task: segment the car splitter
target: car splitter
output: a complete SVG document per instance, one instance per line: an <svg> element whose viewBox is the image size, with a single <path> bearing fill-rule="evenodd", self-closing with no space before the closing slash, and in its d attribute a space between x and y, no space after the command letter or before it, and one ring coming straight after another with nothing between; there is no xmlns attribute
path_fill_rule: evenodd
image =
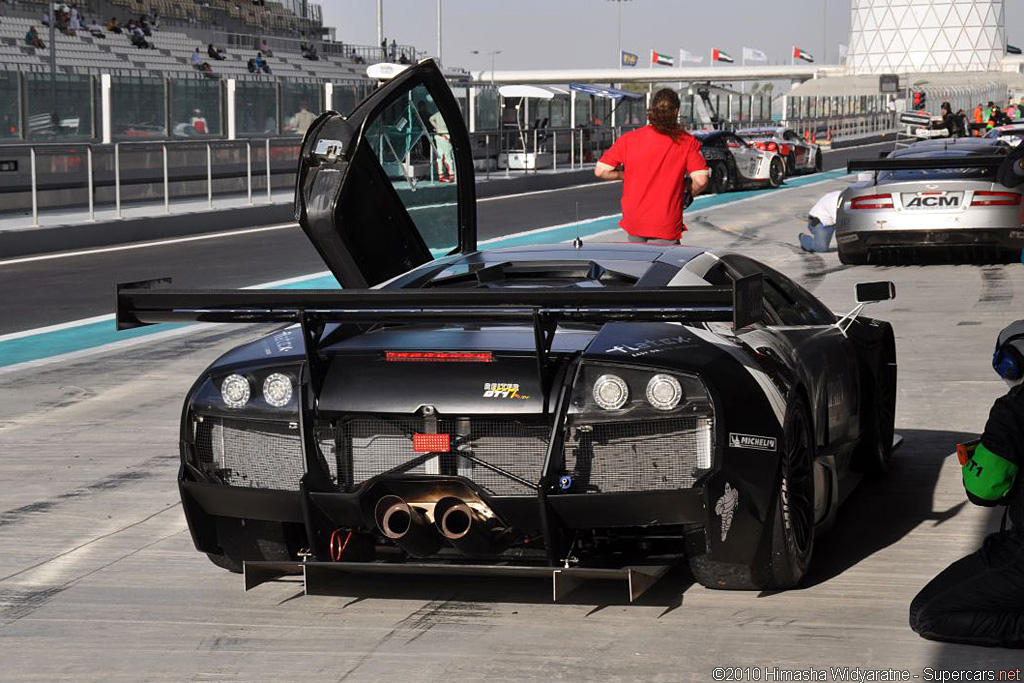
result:
<svg viewBox="0 0 1024 683"><path fill-rule="evenodd" d="M552 600L558 602L586 581L618 581L626 583L630 602L634 601L661 579L674 565L670 564L625 566L620 568L558 567L510 565L449 564L431 563L337 562L292 562L246 561L242 567L246 592L261 584L288 576L302 575L305 595L331 595L330 586L336 586L341 575L394 575L488 577L552 579Z"/></svg>

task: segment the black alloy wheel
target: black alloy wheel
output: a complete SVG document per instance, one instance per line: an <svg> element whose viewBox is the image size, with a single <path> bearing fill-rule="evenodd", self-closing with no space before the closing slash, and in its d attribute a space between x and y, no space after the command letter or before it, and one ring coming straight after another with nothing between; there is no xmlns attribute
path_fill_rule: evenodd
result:
<svg viewBox="0 0 1024 683"><path fill-rule="evenodd" d="M776 155L770 160L769 175L769 185L773 188L779 187L784 181L786 173L785 164L781 156Z"/></svg>

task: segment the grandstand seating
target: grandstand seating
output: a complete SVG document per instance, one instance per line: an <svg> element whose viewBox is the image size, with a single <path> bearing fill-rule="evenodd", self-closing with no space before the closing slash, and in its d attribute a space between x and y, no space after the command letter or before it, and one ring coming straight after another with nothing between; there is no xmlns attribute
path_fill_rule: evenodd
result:
<svg viewBox="0 0 1024 683"><path fill-rule="evenodd" d="M186 77L204 77L190 63L194 48L199 47L204 60L210 63L216 76L245 80L304 79L323 81L350 81L364 79L365 66L335 55L316 61L307 60L298 52L275 48L273 58L266 58L273 75L250 74L247 69L247 61L256 54L256 49L230 48L224 61L216 61L207 56L207 46L181 30L165 29L154 31L148 40L155 49L139 49L132 45L126 35L107 33L105 39L94 38L85 31L79 31L77 36L68 36L56 31L57 65L61 72L75 74L99 74ZM24 44L24 36L29 27L35 25L43 41L49 43L49 30L30 18L5 16L0 19L0 69L34 72L49 71L50 46L39 51ZM138 0L121 0L139 6ZM252 44L258 39L253 35Z"/></svg>

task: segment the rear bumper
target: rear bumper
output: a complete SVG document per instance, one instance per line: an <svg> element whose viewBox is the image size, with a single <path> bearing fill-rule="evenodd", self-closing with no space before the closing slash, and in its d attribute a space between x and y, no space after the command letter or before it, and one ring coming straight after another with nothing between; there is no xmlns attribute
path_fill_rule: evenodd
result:
<svg viewBox="0 0 1024 683"><path fill-rule="evenodd" d="M704 524L707 520L706 496L703 487L682 490L617 493L561 494L548 496L547 501L569 529L593 529L693 524ZM305 520L301 492L234 487L182 480L180 488L190 526L206 526L216 517L302 524ZM372 531L366 523L362 493L309 492L309 500L334 526ZM535 531L541 526L539 501L536 496L490 496L487 501L494 512L516 527L524 530Z"/></svg>
<svg viewBox="0 0 1024 683"><path fill-rule="evenodd" d="M846 252L862 252L876 248L944 249L960 247L992 247L1000 249L1020 251L1024 246L1024 228L1018 227L1011 228L993 228L938 230L915 230L879 229L860 231L837 231L836 236L837 241Z"/></svg>

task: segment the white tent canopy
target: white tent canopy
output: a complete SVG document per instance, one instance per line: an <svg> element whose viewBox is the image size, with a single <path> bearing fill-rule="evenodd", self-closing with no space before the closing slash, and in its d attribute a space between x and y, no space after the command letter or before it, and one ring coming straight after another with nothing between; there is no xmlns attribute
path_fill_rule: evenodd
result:
<svg viewBox="0 0 1024 683"><path fill-rule="evenodd" d="M562 88L553 86L531 85L501 85L498 90L499 94L505 98L516 98L520 97L535 98L549 100L560 94L569 94L569 90Z"/></svg>

